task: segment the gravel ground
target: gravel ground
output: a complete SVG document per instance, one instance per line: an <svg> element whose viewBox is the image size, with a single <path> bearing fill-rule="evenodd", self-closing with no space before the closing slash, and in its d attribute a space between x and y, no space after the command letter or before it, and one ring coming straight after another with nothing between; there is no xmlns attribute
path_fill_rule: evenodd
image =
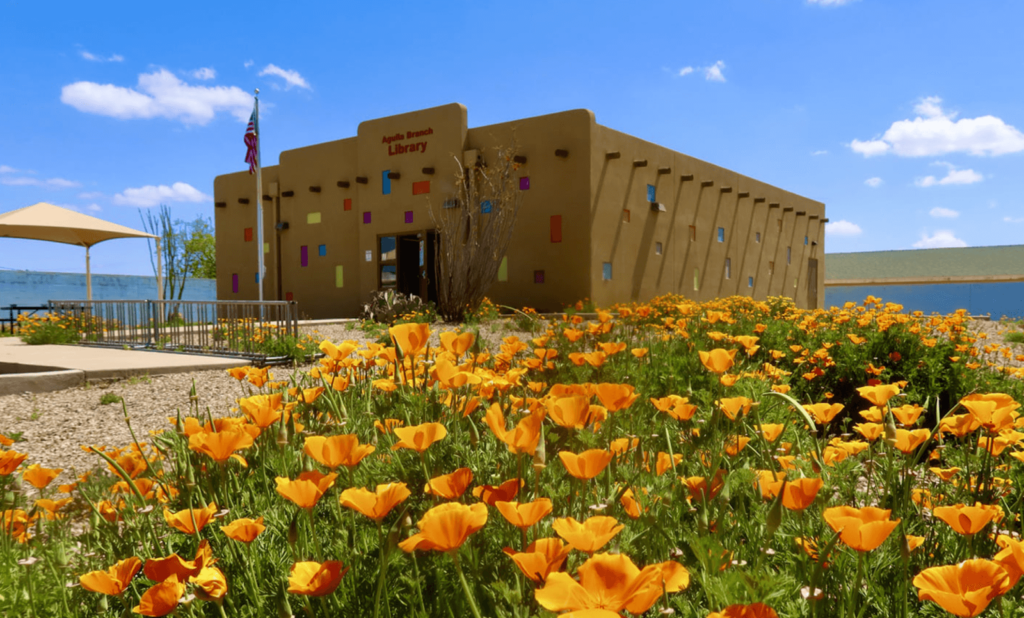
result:
<svg viewBox="0 0 1024 618"><path fill-rule="evenodd" d="M140 441L146 441L150 431L169 428L168 418L188 409L190 387L195 383L201 409L208 408L214 416L229 414L238 397L246 396L242 386L223 371L217 370L134 378L90 385L49 393L0 396L0 433L8 435L20 432L24 441L17 444L17 449L30 455L28 462L65 469L64 479L96 466L98 457L82 450L81 445L123 446L130 443L131 439L120 404L100 404L103 394L112 393L123 398L133 427ZM363 343L369 340L362 331L345 324L334 324L305 329L319 338L338 342L348 339ZM502 321L487 326L481 330L482 346L496 351L503 337L515 334L526 342L534 335L514 330L510 324ZM1020 329L1005 322L975 321L971 327L980 333L986 333L989 343L1003 343L1003 337L1008 331ZM457 329L457 325L433 325L432 347L439 346L438 332ZM291 368L278 367L271 371L280 380L290 374ZM1022 367L1021 361L992 358L1003 364ZM1013 345L1015 354L1024 354L1024 344Z"/></svg>
<svg viewBox="0 0 1024 618"><path fill-rule="evenodd" d="M20 433L23 441L16 444L16 450L30 454L27 463L39 463L45 467L65 469L62 480L70 480L75 475L98 465L99 457L81 450L82 445L124 446L132 442L121 404L100 404L101 396L112 393L123 398L134 430L140 441L147 442L150 431L169 428L168 417L175 417L179 409L185 414L189 406L189 393L194 380L201 410L208 408L215 417L229 414L237 399L246 395L242 385L222 370L213 370L125 379L46 393L0 396L0 433L7 435ZM335 342L353 340L363 344L369 340L362 331L344 324L331 324L302 330L314 334L319 340L328 339ZM516 334L526 341L531 335L513 330L501 323L481 329L482 346L496 350L503 337ZM433 325L432 347L439 346L438 332L457 329L457 325ZM278 367L270 370L277 380L290 375L292 368Z"/></svg>

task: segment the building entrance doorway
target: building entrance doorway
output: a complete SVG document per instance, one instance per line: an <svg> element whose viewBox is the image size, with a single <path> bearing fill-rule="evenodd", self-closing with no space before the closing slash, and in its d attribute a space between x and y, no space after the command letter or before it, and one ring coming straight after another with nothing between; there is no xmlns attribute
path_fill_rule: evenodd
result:
<svg viewBox="0 0 1024 618"><path fill-rule="evenodd" d="M404 294L416 295L427 301L437 301L437 285L434 274L436 232L431 230L399 235L383 235L378 238L379 251L378 258L379 271L378 284L379 289L393 289Z"/></svg>

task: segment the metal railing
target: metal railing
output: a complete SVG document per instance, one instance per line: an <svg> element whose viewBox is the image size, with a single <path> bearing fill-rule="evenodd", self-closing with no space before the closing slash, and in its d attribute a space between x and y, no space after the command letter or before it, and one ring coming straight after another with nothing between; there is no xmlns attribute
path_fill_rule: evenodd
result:
<svg viewBox="0 0 1024 618"><path fill-rule="evenodd" d="M0 312L8 312L8 317L4 318L0 313L0 332L7 331L13 333L18 330L18 322L19 318L22 314L33 315L40 311L46 311L50 308L47 306L28 306L13 304L7 307L0 307Z"/></svg>
<svg viewBox="0 0 1024 618"><path fill-rule="evenodd" d="M267 340L287 336L298 337L298 309L295 301L192 301L114 300L108 301L50 300L50 310L53 314L69 317L81 335L79 344L113 347L241 357L263 364L283 363L286 357L269 356L265 351Z"/></svg>

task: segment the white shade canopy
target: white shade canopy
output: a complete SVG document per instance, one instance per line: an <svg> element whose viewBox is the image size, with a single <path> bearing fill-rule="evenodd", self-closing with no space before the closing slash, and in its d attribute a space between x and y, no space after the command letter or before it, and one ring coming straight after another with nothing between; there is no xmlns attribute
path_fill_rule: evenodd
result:
<svg viewBox="0 0 1024 618"><path fill-rule="evenodd" d="M119 238L156 238L156 236L50 204L42 202L31 206L0 214L0 237L18 238L50 241L89 247L107 240Z"/></svg>
<svg viewBox="0 0 1024 618"><path fill-rule="evenodd" d="M42 202L24 208L0 214L0 237L28 239L56 242L81 246L86 248L87 299L91 300L91 276L89 260L89 248L100 242L120 238L140 238L155 239L157 243L158 267L157 281L158 297L162 298L163 293L160 260L160 237L47 203Z"/></svg>

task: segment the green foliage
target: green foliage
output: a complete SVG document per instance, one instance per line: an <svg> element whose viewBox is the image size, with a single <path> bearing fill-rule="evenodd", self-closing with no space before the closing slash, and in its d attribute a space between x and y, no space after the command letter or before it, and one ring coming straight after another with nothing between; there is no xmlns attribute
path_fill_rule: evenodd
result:
<svg viewBox="0 0 1024 618"><path fill-rule="evenodd" d="M162 204L154 215L153 211L140 212L145 231L160 238L160 263L164 280L164 299L182 299L184 288L189 277L216 278L215 241L212 225L209 220L200 216L190 222L179 220L172 220L170 208ZM155 243L150 243L151 264L156 275L158 267Z"/></svg>
<svg viewBox="0 0 1024 618"><path fill-rule="evenodd" d="M114 393L110 392L106 392L101 395L100 400L100 405L105 405L119 403L122 401L122 397Z"/></svg>
<svg viewBox="0 0 1024 618"><path fill-rule="evenodd" d="M423 301L419 296L403 294L392 289L374 291L368 302L364 304L361 313L361 319L390 325L400 321L407 322L432 323L438 317L433 303Z"/></svg>
<svg viewBox="0 0 1024 618"><path fill-rule="evenodd" d="M1024 343L1024 332L1018 331L1015 331L1004 334L1004 338L1006 342L1018 344Z"/></svg>

